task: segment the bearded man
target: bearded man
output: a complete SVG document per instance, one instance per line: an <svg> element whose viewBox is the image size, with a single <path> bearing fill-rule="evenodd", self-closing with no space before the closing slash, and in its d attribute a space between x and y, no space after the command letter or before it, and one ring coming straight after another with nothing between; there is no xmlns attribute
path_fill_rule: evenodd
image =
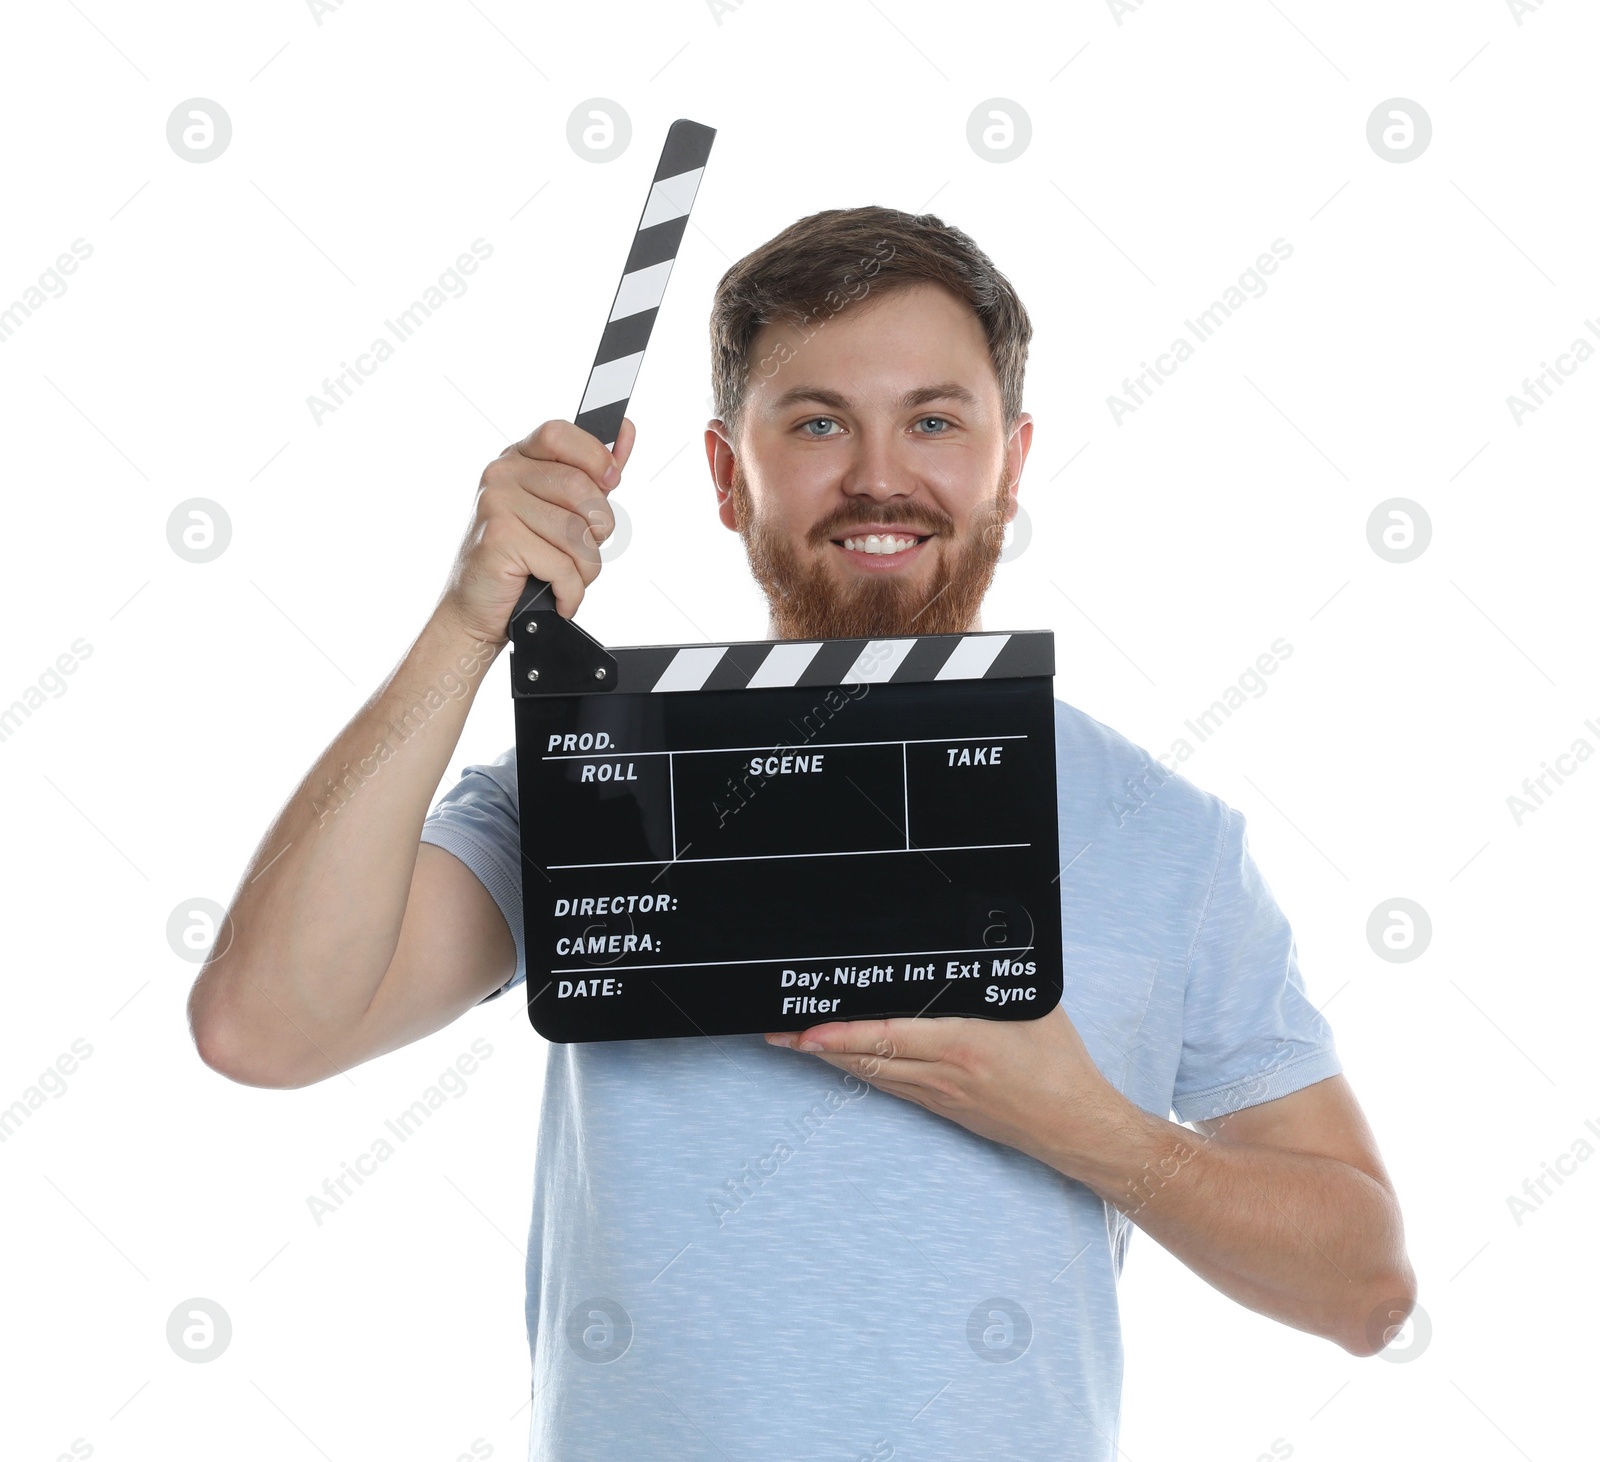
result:
<svg viewBox="0 0 1600 1462"><path fill-rule="evenodd" d="M1290 928L1249 853L1242 815L1066 700L1056 699L1057 804L1066 990L1049 1016L1020 1022L949 1017L823 1023L793 1034L545 1044L526 1288L533 1457L980 1458L1114 1462L1124 1363L1116 1288L1135 1225L1235 1303L1364 1356L1382 1349L1415 1303L1398 1202L1322 1016L1307 997ZM477 688L530 574L546 580L569 618L595 580L636 429L625 419L612 450L568 421L548 421L487 466L470 527L435 612L391 676L328 748L260 843L189 1005L200 1057L237 1082L302 1087L425 1036L526 980L516 750L471 766L429 810ZM732 267L719 283L710 324L715 415L703 438L719 520L741 536L776 640L975 632L1021 483L1034 425L1020 405L1031 324L1013 287L967 234L933 216L865 206L802 218ZM335 814L318 820L315 801L378 745L390 753ZM393 729L444 674L469 682L396 745ZM499 1113L508 1141L530 1140L528 1113ZM556 862L565 832L554 820L533 834ZM816 909L820 950L835 910ZM863 875L859 902L881 896Z"/></svg>

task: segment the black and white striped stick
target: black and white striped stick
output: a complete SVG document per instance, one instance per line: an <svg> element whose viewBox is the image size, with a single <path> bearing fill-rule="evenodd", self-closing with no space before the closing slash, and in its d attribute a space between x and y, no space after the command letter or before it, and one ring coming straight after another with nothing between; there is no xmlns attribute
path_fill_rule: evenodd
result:
<svg viewBox="0 0 1600 1462"><path fill-rule="evenodd" d="M616 691L623 694L748 690L1008 679L1054 675L1053 635L1050 631L981 632L807 641L750 641L719 645L623 647L610 651L618 666Z"/></svg>
<svg viewBox="0 0 1600 1462"><path fill-rule="evenodd" d="M686 119L675 120L670 126L574 423L598 438L609 450L615 443L715 136L715 129ZM555 613L554 600L548 582L531 576L507 630L515 645L514 621L531 611Z"/></svg>
<svg viewBox="0 0 1600 1462"><path fill-rule="evenodd" d="M678 692L766 690L786 688L817 689L837 686L1015 679L1054 676L1054 638L1051 631L979 632L805 641L747 641L708 645L664 645L597 648L604 661L586 660L555 686L544 668L535 681L513 679L514 697L613 692L627 696ZM522 627L522 654L527 657L541 636ZM604 664L605 677L595 677L596 663Z"/></svg>

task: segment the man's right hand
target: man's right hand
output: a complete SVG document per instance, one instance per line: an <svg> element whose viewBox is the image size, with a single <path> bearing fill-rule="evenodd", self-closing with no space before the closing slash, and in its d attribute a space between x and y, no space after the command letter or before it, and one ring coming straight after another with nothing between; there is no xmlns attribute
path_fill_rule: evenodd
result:
<svg viewBox="0 0 1600 1462"><path fill-rule="evenodd" d="M632 451L635 425L624 417L612 452L590 433L565 420L549 420L501 453L482 473L473 520L461 546L439 606L480 639L498 646L507 642L507 626L530 576L550 582L558 612L570 620L602 566L599 547L616 527L607 499Z"/></svg>

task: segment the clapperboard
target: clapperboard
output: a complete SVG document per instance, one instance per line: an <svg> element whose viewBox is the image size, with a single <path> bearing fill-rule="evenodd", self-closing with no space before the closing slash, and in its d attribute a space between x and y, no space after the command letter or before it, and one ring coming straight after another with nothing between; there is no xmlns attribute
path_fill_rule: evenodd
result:
<svg viewBox="0 0 1600 1462"><path fill-rule="evenodd" d="M528 1015L542 1036L564 1042L797 1030L829 1020L952 1015L1034 1020L1055 1008L1062 991L1052 634L1047 631L607 648L556 612L548 584L532 578L509 627L516 736ZM576 421L613 446L715 133L682 119L671 126Z"/></svg>

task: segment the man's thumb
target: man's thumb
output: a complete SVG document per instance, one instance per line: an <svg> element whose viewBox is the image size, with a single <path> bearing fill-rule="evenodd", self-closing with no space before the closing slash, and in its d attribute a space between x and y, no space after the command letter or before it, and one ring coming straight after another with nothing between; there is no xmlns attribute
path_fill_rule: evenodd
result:
<svg viewBox="0 0 1600 1462"><path fill-rule="evenodd" d="M627 461L631 454L636 436L636 428L631 419L624 417L611 453L617 462L619 471L625 469Z"/></svg>

